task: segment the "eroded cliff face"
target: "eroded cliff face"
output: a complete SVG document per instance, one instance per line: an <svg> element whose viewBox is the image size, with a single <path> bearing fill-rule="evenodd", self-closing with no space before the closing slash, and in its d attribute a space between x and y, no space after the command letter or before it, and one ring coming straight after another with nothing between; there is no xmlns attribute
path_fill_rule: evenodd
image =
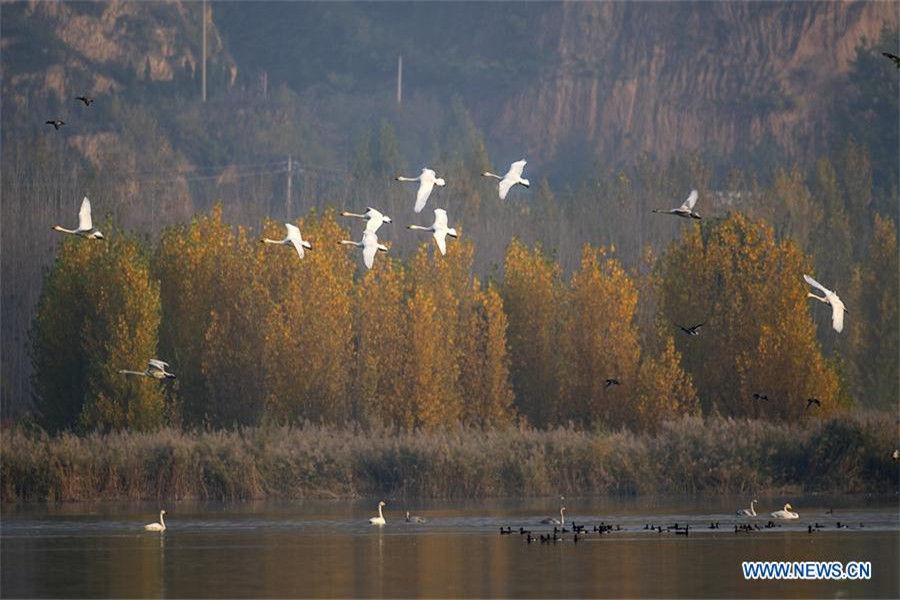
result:
<svg viewBox="0 0 900 600"><path fill-rule="evenodd" d="M545 52L558 53L559 64L505 103L492 133L518 137L531 154L540 154L550 161L561 146L579 138L598 158L616 163L643 153L667 158L678 152L700 150L739 157L770 137L795 160L806 161L822 152L828 132L827 113L860 43L877 40L884 26L897 28L900 5L892 2L816 3L799 2L777 3L652 3L587 2L558 4L544 16L539 43Z"/></svg>

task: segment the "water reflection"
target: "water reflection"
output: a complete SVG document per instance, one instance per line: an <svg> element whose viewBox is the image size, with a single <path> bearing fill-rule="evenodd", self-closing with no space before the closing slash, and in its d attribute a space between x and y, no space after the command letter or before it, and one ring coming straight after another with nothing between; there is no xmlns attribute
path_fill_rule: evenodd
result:
<svg viewBox="0 0 900 600"><path fill-rule="evenodd" d="M623 525L626 531L553 544L528 543L517 532L521 524L536 532L547 530L536 522L554 509L554 500L466 503L459 507L437 502L416 504L416 511L429 519L423 526L405 523L402 509L386 513L386 527L370 527L371 503L344 502L213 505L180 504L169 508L166 533L142 532L148 507L139 505L104 505L13 507L4 511L0 540L0 594L4 597L733 597L900 597L897 566L900 561L900 521L894 500L861 502L857 499L799 499L794 502L802 516L798 523L750 534L734 534L730 528L739 500L603 499L567 499L572 518L589 526L602 520ZM740 562L747 560L872 560L874 576L871 581L825 582L747 582L741 577ZM651 533L641 529L647 521L663 525L676 521L695 524L690 536ZM831 527L813 535L806 533L807 522L827 522ZM866 527L838 531L832 524L839 519ZM517 533L499 536L500 525L510 525ZM722 530L707 531L710 521L721 521ZM776 507L780 498L765 503ZM835 505L835 515L825 515Z"/></svg>

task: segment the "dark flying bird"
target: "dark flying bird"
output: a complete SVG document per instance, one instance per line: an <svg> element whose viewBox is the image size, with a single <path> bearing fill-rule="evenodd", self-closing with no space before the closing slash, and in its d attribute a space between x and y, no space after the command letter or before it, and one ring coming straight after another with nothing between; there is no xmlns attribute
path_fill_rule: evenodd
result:
<svg viewBox="0 0 900 600"><path fill-rule="evenodd" d="M609 379L605 379L605 388L609 388L610 386L617 385L615 386L621 385L620 381L618 379L612 378L607 378Z"/></svg>
<svg viewBox="0 0 900 600"><path fill-rule="evenodd" d="M88 96L77 96L76 99L83 102L85 105L89 107L94 101L94 99Z"/></svg>
<svg viewBox="0 0 900 600"><path fill-rule="evenodd" d="M45 122L45 124L52 125L53 125L56 130L60 130L59 129L62 125L66 125L64 121L57 119L53 119L55 120L49 120Z"/></svg>
<svg viewBox="0 0 900 600"><path fill-rule="evenodd" d="M690 327L686 327L679 325L678 326L680 329L689 335L693 336L697 336L700 334L699 329L706 323L704 322Z"/></svg>
<svg viewBox="0 0 900 600"><path fill-rule="evenodd" d="M765 394L754 393L752 398L759 400L769 400L769 397Z"/></svg>
<svg viewBox="0 0 900 600"><path fill-rule="evenodd" d="M807 399L807 404L806 408L807 410L812 406L814 405L818 407L821 407L821 402L818 398L811 397Z"/></svg>
<svg viewBox="0 0 900 600"><path fill-rule="evenodd" d="M900 57L897 56L887 52L882 52L882 55L890 59L894 64L897 69L900 69Z"/></svg>

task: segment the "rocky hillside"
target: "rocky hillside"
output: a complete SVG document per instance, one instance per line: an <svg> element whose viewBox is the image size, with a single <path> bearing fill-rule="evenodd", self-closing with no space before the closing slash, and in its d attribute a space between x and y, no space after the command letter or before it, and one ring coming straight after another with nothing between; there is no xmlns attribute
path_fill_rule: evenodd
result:
<svg viewBox="0 0 900 600"><path fill-rule="evenodd" d="M557 52L560 62L542 73L537 83L523 88L506 101L493 131L496 135L518 135L527 146L529 154L552 153L575 142L593 150L597 156L612 160L628 159L642 153L666 157L687 150L735 156L738 161L769 138L792 157L804 162L823 152L829 132L827 116L860 43L877 41L884 26L897 30L900 5L889 2L670 3L584 2L554 5L542 18L539 39L543 52ZM873 76L892 76L889 69Z"/></svg>

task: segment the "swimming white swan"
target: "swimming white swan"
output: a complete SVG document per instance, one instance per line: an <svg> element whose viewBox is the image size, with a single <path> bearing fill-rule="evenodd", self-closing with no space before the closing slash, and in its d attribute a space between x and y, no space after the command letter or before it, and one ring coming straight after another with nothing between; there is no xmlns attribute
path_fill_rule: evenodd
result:
<svg viewBox="0 0 900 600"><path fill-rule="evenodd" d="M152 358L148 360L148 365L146 370L141 372L128 370L119 370L119 374L127 374L151 377L162 380L163 379L174 379L177 377L172 373L167 371L167 369L170 365L163 361Z"/></svg>
<svg viewBox="0 0 900 600"><path fill-rule="evenodd" d="M380 501L378 505L378 516L369 519L370 524L375 525L382 526L386 524L386 521L383 515L382 511L382 507L387 505L384 501Z"/></svg>
<svg viewBox="0 0 900 600"><path fill-rule="evenodd" d="M799 518L799 514L791 511L792 507L788 502L783 509L770 513L772 517L779 519L795 519Z"/></svg>
<svg viewBox="0 0 900 600"><path fill-rule="evenodd" d="M387 252L388 248L378 242L377 234L367 228L363 233L362 240L359 242L348 240L341 240L340 244L352 245L363 249L363 256L365 265L369 270L373 267L375 255L377 251Z"/></svg>
<svg viewBox="0 0 900 600"><path fill-rule="evenodd" d="M739 516L758 516L753 505L759 501L754 499L750 502L750 507L748 510L747 508L739 509L736 514Z"/></svg>
<svg viewBox="0 0 900 600"><path fill-rule="evenodd" d="M680 207L668 210L652 210L653 213L671 214L683 218L701 219L701 216L693 210L698 198L698 191L695 189L690 192L688 197Z"/></svg>
<svg viewBox="0 0 900 600"><path fill-rule="evenodd" d="M362 214L353 213L345 211L340 212L341 216L346 216L360 218L367 220L366 231L370 231L374 234L380 228L383 223L392 223L392 219L379 211L371 207L367 207L367 211Z"/></svg>
<svg viewBox="0 0 900 600"><path fill-rule="evenodd" d="M283 240L275 240L264 238L259 241L262 243L281 245L293 245L297 251L301 260L305 255L304 248L312 250L312 246L309 242L302 239L301 233L298 227L290 223L286 223L287 235Z"/></svg>
<svg viewBox="0 0 900 600"><path fill-rule="evenodd" d="M103 233L93 227L91 215L91 205L88 198L84 197L79 212L79 219L78 226L75 230L66 229L58 225L52 226L53 230L80 236L89 239L104 239Z"/></svg>
<svg viewBox="0 0 900 600"><path fill-rule="evenodd" d="M814 298L822 302L832 306L832 321L834 330L840 333L843 328L844 313L847 312L843 303L836 293L826 288L809 276L805 274L803 276L806 282L822 291L826 296L822 297L812 293L808 293L808 297Z"/></svg>
<svg viewBox="0 0 900 600"><path fill-rule="evenodd" d="M441 187L445 185L445 179L436 177L435 171L427 168L423 168L420 175L414 178L399 176L395 177L397 181L410 182L419 182L419 186L414 207L414 212L419 213L424 207L435 185L437 185Z"/></svg>
<svg viewBox="0 0 900 600"><path fill-rule="evenodd" d="M527 161L523 159L512 163L507 173L502 177L487 171L481 174L484 176L499 179L500 181L498 185L499 193L499 197L501 200L505 199L509 191L514 185L519 184L530 188L530 181L521 177Z"/></svg>
<svg viewBox="0 0 900 600"><path fill-rule="evenodd" d="M160 519L158 523L150 523L144 526L144 529L148 531L166 531L166 526L164 520L165 510L160 510Z"/></svg>
<svg viewBox="0 0 900 600"><path fill-rule="evenodd" d="M551 517L546 518L541 520L540 523L550 525L565 526L564 513L567 508L560 506L560 518L558 519Z"/></svg>
<svg viewBox="0 0 900 600"><path fill-rule="evenodd" d="M409 511L406 511L406 522L413 523L422 524L427 522L427 519L422 517L413 515L411 516Z"/></svg>
<svg viewBox="0 0 900 600"><path fill-rule="evenodd" d="M445 209L434 209L435 218L434 223L429 227L424 227L416 225L409 225L407 229L433 232L433 236L442 255L445 255L446 249L446 236L449 235L454 238L459 237L455 228L448 228L448 217Z"/></svg>

